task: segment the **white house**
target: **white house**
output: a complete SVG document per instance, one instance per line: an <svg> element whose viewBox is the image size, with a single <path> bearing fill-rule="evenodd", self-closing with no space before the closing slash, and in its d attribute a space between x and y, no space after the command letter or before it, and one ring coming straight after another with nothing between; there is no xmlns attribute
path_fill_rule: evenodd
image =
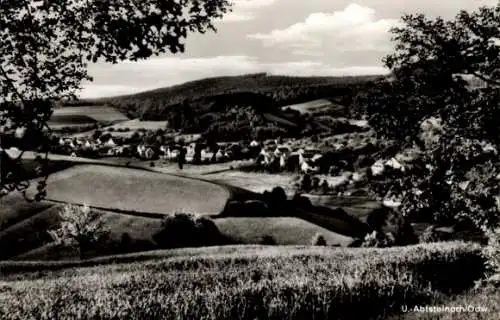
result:
<svg viewBox="0 0 500 320"><path fill-rule="evenodd" d="M203 160L207 159L211 159L213 155L213 153L212 152L208 152L206 149L202 149L204 150L201 150L201 159Z"/></svg>
<svg viewBox="0 0 500 320"><path fill-rule="evenodd" d="M151 148L146 148L144 152L144 157L149 160L153 158L155 154L154 155L154 150Z"/></svg>
<svg viewBox="0 0 500 320"><path fill-rule="evenodd" d="M188 146L185 157L186 161L191 162L193 161L195 152L194 148L193 148L190 146L189 148Z"/></svg>
<svg viewBox="0 0 500 320"><path fill-rule="evenodd" d="M250 147L258 147L260 145L259 142L258 142L255 140L254 140L250 142Z"/></svg>
<svg viewBox="0 0 500 320"><path fill-rule="evenodd" d="M216 161L218 161L224 157L224 155L221 149L220 148L217 152L215 158L216 156Z"/></svg>
<svg viewBox="0 0 500 320"><path fill-rule="evenodd" d="M384 164L382 160L377 160L370 168L373 175L376 176L383 174L385 168Z"/></svg>
<svg viewBox="0 0 500 320"><path fill-rule="evenodd" d="M392 158L386 162L385 165L394 169L398 170L405 171L405 169L403 165L397 160L394 158Z"/></svg>
<svg viewBox="0 0 500 320"><path fill-rule="evenodd" d="M116 144L111 137L105 144L107 146L116 146Z"/></svg>
<svg viewBox="0 0 500 320"><path fill-rule="evenodd" d="M311 160L314 162L319 160L324 156L321 154L317 154L313 155L313 156Z"/></svg>
<svg viewBox="0 0 500 320"><path fill-rule="evenodd" d="M319 171L317 167L314 167L310 165L307 161L304 161L300 166L302 172L305 173L315 173Z"/></svg>
<svg viewBox="0 0 500 320"><path fill-rule="evenodd" d="M284 155L286 156L290 154L290 149L288 147L284 146L279 146L275 149L274 154L276 157L280 157L280 156Z"/></svg>
<svg viewBox="0 0 500 320"><path fill-rule="evenodd" d="M280 168L283 169L284 169L286 165L286 161L287 159L285 154L282 154L280 157Z"/></svg>

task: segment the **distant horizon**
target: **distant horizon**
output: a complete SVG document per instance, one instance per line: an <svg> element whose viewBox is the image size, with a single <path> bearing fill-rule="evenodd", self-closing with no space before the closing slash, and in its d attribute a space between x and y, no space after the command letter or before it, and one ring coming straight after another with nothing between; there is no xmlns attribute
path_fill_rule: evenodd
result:
<svg viewBox="0 0 500 320"><path fill-rule="evenodd" d="M267 72L263 71L264 72L255 72L236 74L224 74L197 78L190 80L178 82L172 82L173 84L164 86L160 86L148 88L144 87L143 88L139 88L135 91L102 96L103 95L96 96L92 96L78 95L79 100L97 100L117 97L124 96L133 95L167 88L188 83L202 80L207 79L226 77L238 77L245 76L262 74L266 76L298 77L309 78L315 77L336 78L360 77L379 76L384 76L390 73L388 71L385 73L348 74L324 75L307 75L287 74L283 74Z"/></svg>

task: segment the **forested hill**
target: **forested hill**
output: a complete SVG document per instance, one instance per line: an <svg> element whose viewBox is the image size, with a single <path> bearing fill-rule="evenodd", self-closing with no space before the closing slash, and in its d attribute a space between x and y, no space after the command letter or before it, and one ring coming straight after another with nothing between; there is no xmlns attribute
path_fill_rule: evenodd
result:
<svg viewBox="0 0 500 320"><path fill-rule="evenodd" d="M218 100L225 96L235 95L230 102L241 106L246 105L251 101L246 100L247 95L242 93L252 93L256 95L262 95L271 99L273 105L279 106L322 98L329 98L344 97L357 87L380 77L381 76L333 77L300 77L268 75L264 73L247 75L209 78L183 83L179 85L128 95L92 100L93 103L112 105L132 118L139 118L151 120L168 120L169 107L189 104L193 101L209 101L212 96ZM244 100L238 101L238 97Z"/></svg>
<svg viewBox="0 0 500 320"><path fill-rule="evenodd" d="M269 76L265 74L253 74L240 76L209 78L185 83L180 85L130 95L98 99L91 101L81 101L76 104L92 104L112 106L131 118L138 118L142 120L161 121L167 120L169 129L180 130L187 133L201 133L214 139L223 140L240 136L262 139L283 136L301 136L321 133L325 126L318 126L315 120L292 110L282 110L281 106L319 99L329 99L346 106L350 105L350 99L358 93L364 91L370 82L382 76L344 77L307 77Z"/></svg>

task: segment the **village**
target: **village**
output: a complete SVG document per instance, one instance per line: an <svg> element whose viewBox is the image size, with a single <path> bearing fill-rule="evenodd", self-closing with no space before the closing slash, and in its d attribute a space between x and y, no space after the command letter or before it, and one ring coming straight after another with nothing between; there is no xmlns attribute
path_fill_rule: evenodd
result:
<svg viewBox="0 0 500 320"><path fill-rule="evenodd" d="M96 139L92 137L60 137L57 144L53 146L52 152L57 154L68 155L75 157L100 158L111 157L133 157L146 161L158 160L168 162L177 162L184 151L185 162L191 164L211 164L242 160L255 160L256 164L265 168L269 168L277 172L282 171L300 171L304 173L314 173L319 171L319 162L322 157L321 149L309 147L300 147L300 141L291 138L285 141L277 139L260 142L255 140L235 142L220 142L210 145L199 138L194 141L183 141L183 139L174 139L170 142L162 144L158 143L150 144L141 141L108 135L103 135Z"/></svg>

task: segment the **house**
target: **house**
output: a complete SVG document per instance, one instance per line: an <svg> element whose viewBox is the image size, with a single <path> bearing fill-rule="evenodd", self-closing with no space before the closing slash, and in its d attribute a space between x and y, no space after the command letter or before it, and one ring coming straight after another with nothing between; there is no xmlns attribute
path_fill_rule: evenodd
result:
<svg viewBox="0 0 500 320"><path fill-rule="evenodd" d="M260 145L260 143L255 140L251 141L249 146L252 147L259 147Z"/></svg>
<svg viewBox="0 0 500 320"><path fill-rule="evenodd" d="M317 154L317 152L309 150L300 149L298 153L299 153L299 163L301 164L308 161L311 161L315 154Z"/></svg>
<svg viewBox="0 0 500 320"><path fill-rule="evenodd" d="M311 159L312 162L315 162L323 158L323 155L318 153L319 154L314 154Z"/></svg>
<svg viewBox="0 0 500 320"><path fill-rule="evenodd" d="M281 157L283 155L287 156L288 155L289 155L291 151L290 150L288 147L283 146L279 146L275 149L274 154L277 157Z"/></svg>
<svg viewBox="0 0 500 320"><path fill-rule="evenodd" d="M170 148L171 147L167 148L166 157L166 159L170 160L174 160L178 158L180 154L180 149Z"/></svg>
<svg viewBox="0 0 500 320"><path fill-rule="evenodd" d="M404 172L405 170L404 166L397 160L394 158L389 159L391 160L386 161L385 166L390 167L396 170L400 170Z"/></svg>
<svg viewBox="0 0 500 320"><path fill-rule="evenodd" d="M201 157L202 161L208 159L208 160L212 158L213 154L214 153L210 152L206 149L202 149L201 153Z"/></svg>
<svg viewBox="0 0 500 320"><path fill-rule="evenodd" d="M143 145L138 145L136 149L137 154L141 157L143 157L146 149L147 148Z"/></svg>
<svg viewBox="0 0 500 320"><path fill-rule="evenodd" d="M150 147L149 147L145 149L143 157L148 160L150 160L154 158L155 157L155 153L153 149Z"/></svg>
<svg viewBox="0 0 500 320"><path fill-rule="evenodd" d="M166 156L168 154L169 148L166 146L162 145L161 147L160 145L160 155L162 155Z"/></svg>
<svg viewBox="0 0 500 320"><path fill-rule="evenodd" d="M111 137L105 144L107 146L112 146L110 147L115 146L116 146L116 144Z"/></svg>
<svg viewBox="0 0 500 320"><path fill-rule="evenodd" d="M385 172L385 167L383 161L381 160L377 160L371 167L370 169L372 173L373 176L377 176L383 174L384 170Z"/></svg>
<svg viewBox="0 0 500 320"><path fill-rule="evenodd" d="M307 161L304 161L300 166L302 172L305 173L315 173L319 171L317 167L314 167L310 165Z"/></svg>
<svg viewBox="0 0 500 320"><path fill-rule="evenodd" d="M193 147L189 146L186 151L186 153L185 158L187 162L192 162L194 158L195 153L195 149Z"/></svg>
<svg viewBox="0 0 500 320"><path fill-rule="evenodd" d="M224 154L222 150L220 148L215 155L216 161L218 161L222 160L222 159L224 156Z"/></svg>
<svg viewBox="0 0 500 320"><path fill-rule="evenodd" d="M280 169L283 169L281 170L285 169L286 165L287 165L287 161L285 160L287 160L286 155L282 154L280 157Z"/></svg>

